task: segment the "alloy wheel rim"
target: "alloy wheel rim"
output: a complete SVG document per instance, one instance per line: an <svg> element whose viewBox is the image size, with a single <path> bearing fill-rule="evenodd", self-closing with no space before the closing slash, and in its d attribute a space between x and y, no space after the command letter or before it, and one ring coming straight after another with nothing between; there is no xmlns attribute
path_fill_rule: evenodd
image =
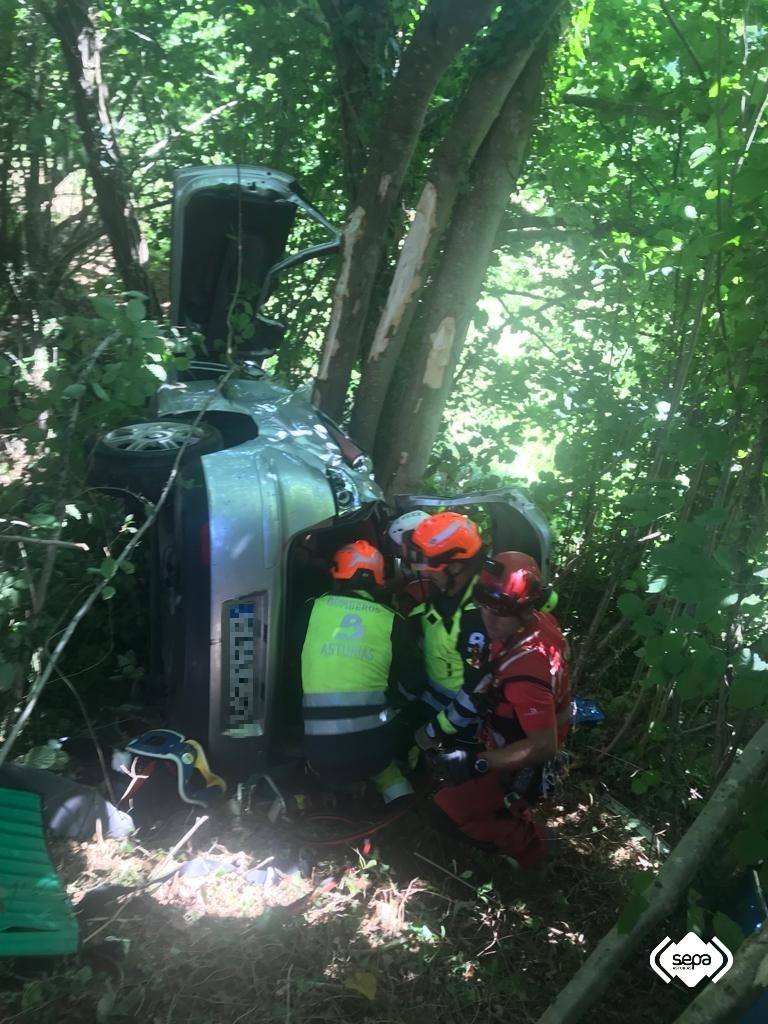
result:
<svg viewBox="0 0 768 1024"><path fill-rule="evenodd" d="M178 452L185 444L189 447L200 442L203 433L200 428L184 422L174 423L157 421L157 422L132 424L114 429L105 435L104 442L108 447L124 452Z"/></svg>

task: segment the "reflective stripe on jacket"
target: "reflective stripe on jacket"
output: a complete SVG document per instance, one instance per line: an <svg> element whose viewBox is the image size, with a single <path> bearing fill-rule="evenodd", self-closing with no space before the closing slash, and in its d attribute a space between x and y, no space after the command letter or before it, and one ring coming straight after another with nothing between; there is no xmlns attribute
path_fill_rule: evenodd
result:
<svg viewBox="0 0 768 1024"><path fill-rule="evenodd" d="M449 706L464 683L465 664L458 647L463 613L476 608L473 597L475 577L468 585L453 615L448 629L439 612L429 603L419 605L411 612L411 616L420 615L424 640L424 659L428 679L427 688L420 698L439 712Z"/></svg>
<svg viewBox="0 0 768 1024"><path fill-rule="evenodd" d="M314 600L301 656L304 728L306 736L333 736L363 732L381 727L388 721L386 692L392 659L392 630L395 613L363 593L356 592L350 595L325 595Z"/></svg>

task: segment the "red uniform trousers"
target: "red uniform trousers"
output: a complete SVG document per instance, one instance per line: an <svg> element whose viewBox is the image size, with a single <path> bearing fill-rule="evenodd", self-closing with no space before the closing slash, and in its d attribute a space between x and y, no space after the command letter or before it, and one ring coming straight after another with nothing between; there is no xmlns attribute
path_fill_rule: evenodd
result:
<svg viewBox="0 0 768 1024"><path fill-rule="evenodd" d="M462 784L441 789L434 798L436 804L467 837L476 841L494 844L500 852L510 855L523 867L533 867L544 858L546 852L544 828L533 819L529 806L524 800L512 800L508 809L505 804L505 791L497 775L491 773Z"/></svg>

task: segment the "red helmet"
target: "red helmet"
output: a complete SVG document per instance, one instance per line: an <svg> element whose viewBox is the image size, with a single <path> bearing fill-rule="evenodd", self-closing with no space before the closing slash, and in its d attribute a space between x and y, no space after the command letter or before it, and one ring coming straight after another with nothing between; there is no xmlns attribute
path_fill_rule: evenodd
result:
<svg viewBox="0 0 768 1024"><path fill-rule="evenodd" d="M333 557L331 568L331 575L334 579L351 581L360 573L369 573L378 586L384 586L384 560L380 551L368 542L364 540L358 540L339 549Z"/></svg>
<svg viewBox="0 0 768 1024"><path fill-rule="evenodd" d="M418 525L407 542L409 560L413 565L423 569L439 570L453 562L470 560L482 549L482 539L476 526L467 516L448 511L430 516Z"/></svg>
<svg viewBox="0 0 768 1024"><path fill-rule="evenodd" d="M536 561L530 556L520 552L502 552L487 560L482 567L473 595L477 604L500 616L512 616L525 609L540 606L544 597L544 589L540 570Z"/></svg>

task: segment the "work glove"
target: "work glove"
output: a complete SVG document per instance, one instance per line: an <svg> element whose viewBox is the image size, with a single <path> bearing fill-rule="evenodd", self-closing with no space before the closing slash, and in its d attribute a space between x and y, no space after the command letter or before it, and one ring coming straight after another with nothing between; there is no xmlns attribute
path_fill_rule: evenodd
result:
<svg viewBox="0 0 768 1024"><path fill-rule="evenodd" d="M414 740L418 747L423 751L438 750L443 743L447 738L437 724L433 720L417 730L414 736Z"/></svg>
<svg viewBox="0 0 768 1024"><path fill-rule="evenodd" d="M475 764L477 757L476 753L462 749L454 749L454 750L438 752L434 757L435 772L451 785L460 785L474 778L478 778L480 774L476 771Z"/></svg>

